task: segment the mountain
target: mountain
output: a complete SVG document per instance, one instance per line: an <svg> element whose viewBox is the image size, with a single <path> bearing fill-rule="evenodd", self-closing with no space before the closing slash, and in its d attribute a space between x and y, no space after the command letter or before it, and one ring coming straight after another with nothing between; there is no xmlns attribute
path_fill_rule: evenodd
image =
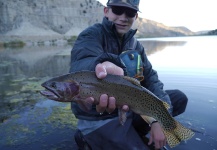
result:
<svg viewBox="0 0 217 150"><path fill-rule="evenodd" d="M210 31L206 34L209 35L217 35L217 29Z"/></svg>
<svg viewBox="0 0 217 150"><path fill-rule="evenodd" d="M194 35L194 32L191 31L185 27L170 27L163 25L165 24L160 23L150 20L142 18L138 18L135 23L134 26L134 28L138 28L138 31L137 36L142 37L162 37L181 36Z"/></svg>
<svg viewBox="0 0 217 150"><path fill-rule="evenodd" d="M41 36L49 38L51 36L76 36L83 30L89 26L102 21L103 15L103 10L104 6L95 0L45 0L11 0L3 1L5 0L0 0L0 36L8 37L13 36L33 38ZM193 35L194 33L184 27L169 27L155 21L149 20L142 18L138 18L133 27L138 29L137 36L140 37L148 37L171 36L178 36Z"/></svg>

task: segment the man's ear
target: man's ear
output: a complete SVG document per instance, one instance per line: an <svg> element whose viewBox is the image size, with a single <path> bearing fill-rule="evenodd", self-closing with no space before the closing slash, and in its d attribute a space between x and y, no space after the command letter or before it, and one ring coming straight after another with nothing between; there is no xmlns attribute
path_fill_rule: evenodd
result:
<svg viewBox="0 0 217 150"><path fill-rule="evenodd" d="M109 9L108 7L104 7L104 15L107 16Z"/></svg>
<svg viewBox="0 0 217 150"><path fill-rule="evenodd" d="M135 21L138 17L138 12L135 17Z"/></svg>

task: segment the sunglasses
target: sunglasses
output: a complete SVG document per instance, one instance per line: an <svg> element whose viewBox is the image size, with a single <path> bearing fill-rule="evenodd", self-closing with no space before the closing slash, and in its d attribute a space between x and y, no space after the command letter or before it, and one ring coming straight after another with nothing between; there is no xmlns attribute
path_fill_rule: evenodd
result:
<svg viewBox="0 0 217 150"><path fill-rule="evenodd" d="M128 17L132 18L136 16L137 12L138 11L129 8L116 6L112 6L111 8L113 13L116 15L122 15L124 12Z"/></svg>

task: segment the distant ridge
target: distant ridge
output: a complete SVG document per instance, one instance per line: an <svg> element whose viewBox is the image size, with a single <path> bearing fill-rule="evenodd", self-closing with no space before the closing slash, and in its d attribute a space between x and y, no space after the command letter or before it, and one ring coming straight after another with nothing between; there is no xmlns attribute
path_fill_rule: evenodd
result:
<svg viewBox="0 0 217 150"><path fill-rule="evenodd" d="M140 37L163 37L180 36L185 36L194 35L194 32L190 31L188 28L184 27L169 27L164 25L164 24L156 22L156 21L149 20L144 18L138 18L133 26L138 28L138 33L136 34Z"/></svg>

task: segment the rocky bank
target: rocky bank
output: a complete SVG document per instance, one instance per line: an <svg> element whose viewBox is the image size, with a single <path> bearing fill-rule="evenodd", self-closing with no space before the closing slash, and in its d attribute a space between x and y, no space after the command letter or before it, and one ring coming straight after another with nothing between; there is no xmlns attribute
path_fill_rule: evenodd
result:
<svg viewBox="0 0 217 150"><path fill-rule="evenodd" d="M103 5L95 0L54 0L6 0L0 0L0 30L1 42L13 38L21 38L25 40L54 39L63 38L67 38L71 36L76 36L83 30L89 26L102 21L103 15ZM193 35L194 33L184 27L169 27L155 21L149 20L142 18L138 18L135 23L133 27L138 29L137 36L139 37L172 36L178 36Z"/></svg>

